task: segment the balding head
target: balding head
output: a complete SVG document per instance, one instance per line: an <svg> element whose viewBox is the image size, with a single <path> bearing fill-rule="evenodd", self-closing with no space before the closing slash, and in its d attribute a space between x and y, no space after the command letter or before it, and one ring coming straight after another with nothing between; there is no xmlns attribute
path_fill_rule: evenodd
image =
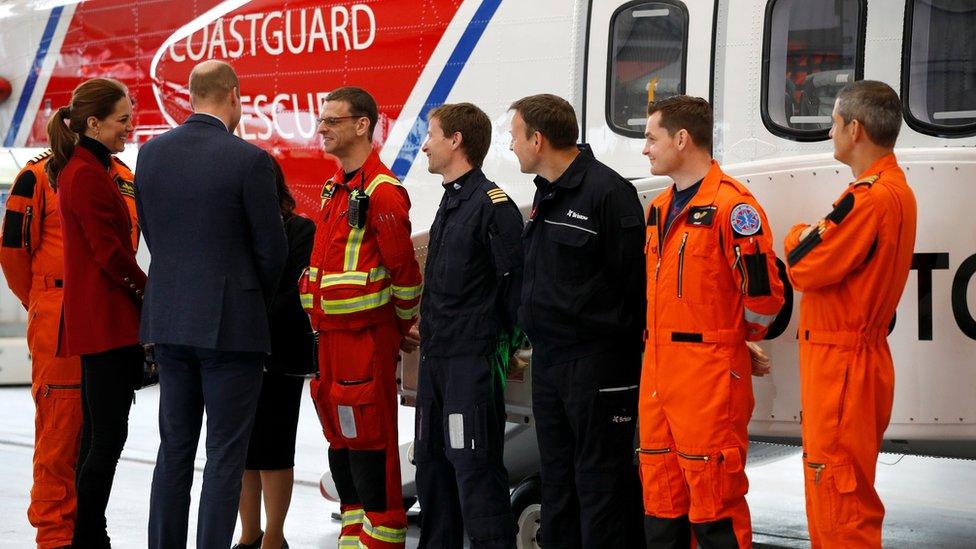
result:
<svg viewBox="0 0 976 549"><path fill-rule="evenodd" d="M230 131L234 131L240 121L242 114L242 107L240 97L239 82L236 74L229 64L214 60L208 60L196 65L190 74L189 83L191 102L194 111L208 113L221 119Z"/></svg>
<svg viewBox="0 0 976 549"><path fill-rule="evenodd" d="M206 105L217 103L221 103L226 100L229 93L235 88L239 88L239 82L236 74L229 64L215 60L209 60L200 63L193 68L189 80L189 87L192 101L195 106Z"/></svg>

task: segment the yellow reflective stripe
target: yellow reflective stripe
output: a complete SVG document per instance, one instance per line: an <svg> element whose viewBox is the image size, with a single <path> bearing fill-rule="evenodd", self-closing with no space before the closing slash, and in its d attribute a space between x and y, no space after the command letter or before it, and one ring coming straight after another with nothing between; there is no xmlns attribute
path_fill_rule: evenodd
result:
<svg viewBox="0 0 976 549"><path fill-rule="evenodd" d="M392 286L393 296L402 300L410 300L421 296L422 290L422 283L421 285L411 286L400 286L394 285Z"/></svg>
<svg viewBox="0 0 976 549"><path fill-rule="evenodd" d="M328 314L345 314L357 312L375 308L390 302L391 298L391 293L390 288L386 288L378 292L358 297L338 300L327 300L323 299L321 303L323 311Z"/></svg>
<svg viewBox="0 0 976 549"><path fill-rule="evenodd" d="M382 174L375 176L365 190L366 195L371 195L375 190L381 183L388 183L399 186L400 182L395 178L385 174Z"/></svg>
<svg viewBox="0 0 976 549"><path fill-rule="evenodd" d="M372 526L367 517L366 518L363 525L363 532L370 537L388 543L404 543L406 536L406 528L397 528L397 529L381 526Z"/></svg>
<svg viewBox="0 0 976 549"><path fill-rule="evenodd" d="M419 304L415 306L408 309L404 309L399 307L394 307L397 316L402 319L407 320L414 318L417 314L419 310Z"/></svg>
<svg viewBox="0 0 976 549"><path fill-rule="evenodd" d="M353 284L363 286L367 285L367 279L368 273L357 271L351 271L347 272L323 275L320 285L321 288L326 288L332 286L346 284Z"/></svg>
<svg viewBox="0 0 976 549"><path fill-rule="evenodd" d="M368 272L360 271L351 271L339 273L328 274L323 276L320 285L321 288L344 284L352 284L364 286L369 282L375 282L381 280L387 279L391 276L386 268L381 266L370 269Z"/></svg>
<svg viewBox="0 0 976 549"><path fill-rule="evenodd" d="M359 255L365 229L351 228L345 249L344 258L344 271L355 271L358 265Z"/></svg>
<svg viewBox="0 0 976 549"><path fill-rule="evenodd" d="M316 282L318 277L319 271L320 270L316 267L309 267L308 271L309 277L309 281L312 282Z"/></svg>
<svg viewBox="0 0 976 549"><path fill-rule="evenodd" d="M344 528L351 525L362 523L366 514L363 509L342 512L342 527ZM359 536L346 536L357 541Z"/></svg>
<svg viewBox="0 0 976 549"><path fill-rule="evenodd" d="M300 299L301 297L301 304L304 309L308 309L312 307L314 299L312 294L301 294Z"/></svg>
<svg viewBox="0 0 976 549"><path fill-rule="evenodd" d="M390 273L386 268L382 266L377 267L373 268L369 271L368 280L371 282L387 279L390 277Z"/></svg>
<svg viewBox="0 0 976 549"><path fill-rule="evenodd" d="M358 536L341 536L338 541L338 547L341 548L346 547L353 548L357 548L361 547L360 541Z"/></svg>

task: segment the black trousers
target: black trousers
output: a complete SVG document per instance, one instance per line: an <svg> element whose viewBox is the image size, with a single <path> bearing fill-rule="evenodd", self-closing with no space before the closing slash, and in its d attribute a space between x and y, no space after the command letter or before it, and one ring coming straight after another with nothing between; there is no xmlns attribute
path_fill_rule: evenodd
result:
<svg viewBox="0 0 976 549"><path fill-rule="evenodd" d="M445 357L425 357L421 359L418 386L414 455L417 467L416 479L419 500L422 508L420 548L439 549L459 549L463 547L463 534L467 531L472 549L510 549L515 547L515 524L511 509L508 474L503 462L505 413L502 381L497 372L493 372L488 358L483 356Z"/></svg>
<svg viewBox="0 0 976 549"><path fill-rule="evenodd" d="M541 545L547 549L581 548L594 549L642 548L644 541L640 483L634 459L634 439L637 420L640 367L640 352L597 354L565 362L555 362L534 349L532 367L533 410L541 461Z"/></svg>
<svg viewBox="0 0 976 549"><path fill-rule="evenodd" d="M81 549L110 547L110 539L107 533L105 512L109 498L118 461L127 437L129 412L133 399L133 392L141 381L144 356L142 346L134 345L81 356L81 402L83 414L82 437L76 471L77 499L77 514L72 546Z"/></svg>

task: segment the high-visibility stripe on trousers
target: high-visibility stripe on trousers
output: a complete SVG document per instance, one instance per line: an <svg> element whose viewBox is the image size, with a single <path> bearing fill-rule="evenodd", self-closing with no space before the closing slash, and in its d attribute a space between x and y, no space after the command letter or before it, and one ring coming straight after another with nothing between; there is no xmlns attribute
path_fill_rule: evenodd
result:
<svg viewBox="0 0 976 549"><path fill-rule="evenodd" d="M395 374L400 338L397 323L388 323L347 330L321 330L319 354L320 378L311 382L311 393L329 445L329 464L343 510L343 526L338 547L352 547L353 535L358 537L358 547L403 549L407 524L402 498L397 439L397 407Z"/></svg>

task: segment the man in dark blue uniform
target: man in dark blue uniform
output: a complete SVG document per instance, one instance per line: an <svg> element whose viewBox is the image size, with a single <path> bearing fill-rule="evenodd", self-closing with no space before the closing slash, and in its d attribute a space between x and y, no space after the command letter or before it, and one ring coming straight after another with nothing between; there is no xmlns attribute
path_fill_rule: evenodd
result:
<svg viewBox="0 0 976 549"><path fill-rule="evenodd" d="M491 122L485 113L472 104L444 105L430 112L428 138L422 149L428 156L430 172L443 175L445 191L430 232L419 332L421 356L416 411L415 452L417 489L422 511L420 548L461 549L465 529L473 548L515 548L515 526L510 505L508 475L503 462L504 424L504 383L508 356L497 359L497 349L511 341L521 281L522 261L521 242L522 218L515 204L480 169L491 140Z"/></svg>
<svg viewBox="0 0 976 549"><path fill-rule="evenodd" d="M527 97L513 103L512 145L523 173L537 174L535 200L523 234L525 265L519 321L533 344L532 374L533 406L541 463L542 494L541 541L545 548L634 548L642 546L642 517L633 445L637 411L644 313L643 211L633 185L596 159L587 145L577 146L578 126L572 106L562 98L547 94Z"/></svg>

